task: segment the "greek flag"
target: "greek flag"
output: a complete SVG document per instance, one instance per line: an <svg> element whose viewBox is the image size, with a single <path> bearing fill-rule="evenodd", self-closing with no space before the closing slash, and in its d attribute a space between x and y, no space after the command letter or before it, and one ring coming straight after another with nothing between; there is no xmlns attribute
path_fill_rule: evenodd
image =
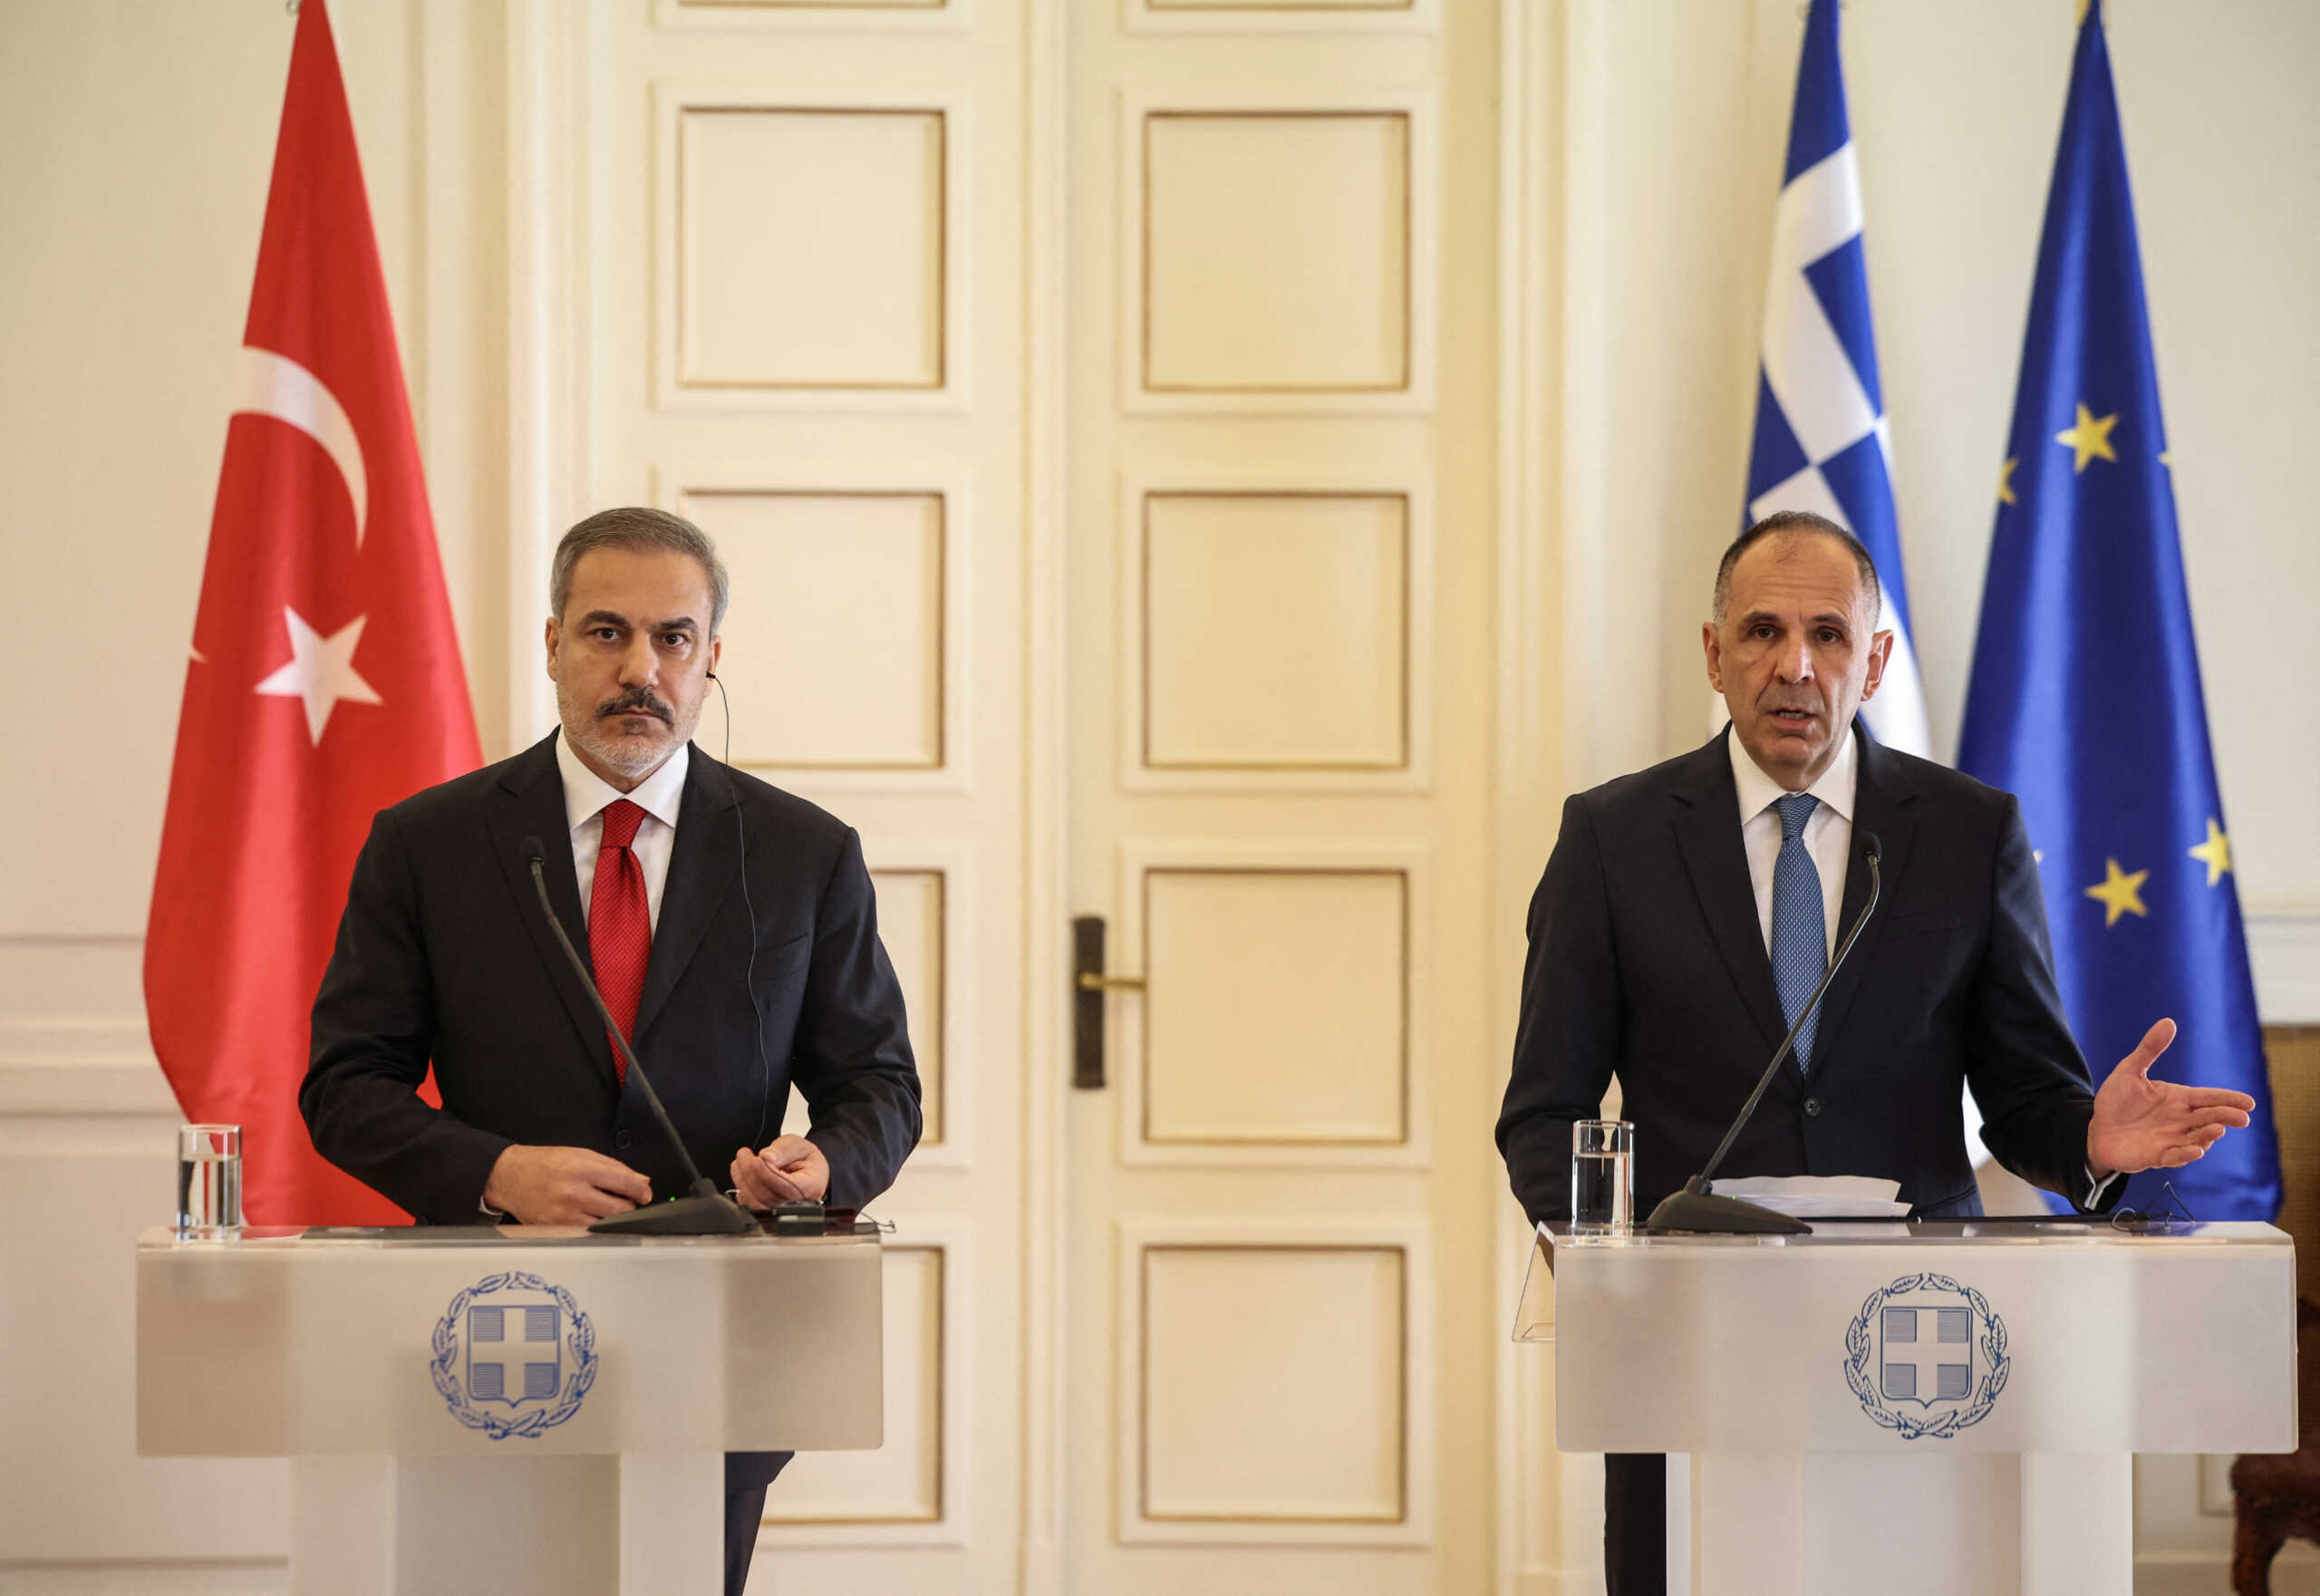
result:
<svg viewBox="0 0 2320 1596"><path fill-rule="evenodd" d="M2178 1020L2179 1038L2152 1070L2153 1079L2243 1090L2257 1099L2253 1120L2190 1166L2135 1175L2122 1201L2138 1209L2160 1205L2162 1183L2198 1220L2271 1220L2284 1191L2260 1028L2194 642L2128 175L2099 0L2083 18L2038 256L1958 761L1960 769L2015 793L2040 862L2058 984L2075 1033L2099 1081L2161 1015Z"/></svg>
<svg viewBox="0 0 2320 1596"><path fill-rule="evenodd" d="M1747 523L1781 509L1813 511L1850 529L1868 547L1885 593L1881 626L1894 633L1894 647L1880 690L1861 712L1873 736L1890 747L1926 757L1930 743L1922 683L1913 648L1890 471L1890 444L1875 354L1863 245L1863 212L1840 63L1838 0L1812 0L1805 29L1783 187L1777 205L1761 345L1760 385L1746 496Z"/></svg>

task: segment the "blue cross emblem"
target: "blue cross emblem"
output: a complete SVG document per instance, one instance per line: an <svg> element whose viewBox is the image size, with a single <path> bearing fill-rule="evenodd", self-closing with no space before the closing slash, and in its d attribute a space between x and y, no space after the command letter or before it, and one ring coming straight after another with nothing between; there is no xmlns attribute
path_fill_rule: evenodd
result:
<svg viewBox="0 0 2320 1596"><path fill-rule="evenodd" d="M1928 1272L1905 1275L1870 1293L1844 1335L1843 1378L1870 1420L1906 1440L1950 1438L1986 1417L2008 1383L2011 1367L2006 1327L1981 1291L1949 1276Z"/></svg>
<svg viewBox="0 0 2320 1596"><path fill-rule="evenodd" d="M1966 1399L1973 1388L1972 1311L1961 1299L1953 1305L1946 1302L1889 1304L1881 1310L1879 1354L1880 1394L1889 1401L1913 1400L1922 1405Z"/></svg>
<svg viewBox="0 0 2320 1596"><path fill-rule="evenodd" d="M430 1339L429 1376L454 1420L494 1441L536 1437L575 1417L593 1385L600 1364L593 1323L569 1290L527 1271L503 1271L488 1274L454 1295Z"/></svg>
<svg viewBox="0 0 2320 1596"><path fill-rule="evenodd" d="M473 1303L466 1311L467 1390L472 1401L501 1401L511 1407L556 1398L561 1381L560 1311L552 1300L546 1302Z"/></svg>

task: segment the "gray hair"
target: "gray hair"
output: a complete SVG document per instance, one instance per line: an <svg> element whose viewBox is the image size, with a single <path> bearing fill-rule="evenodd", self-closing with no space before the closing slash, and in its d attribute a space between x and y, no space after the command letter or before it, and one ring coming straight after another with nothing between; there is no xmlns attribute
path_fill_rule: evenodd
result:
<svg viewBox="0 0 2320 1596"><path fill-rule="evenodd" d="M553 559L550 576L551 614L561 622L568 603L574 573L582 556L595 549L612 547L633 550L662 550L690 556L701 565L710 584L712 609L710 635L718 635L729 600L729 576L710 538L695 525L674 514L646 507L621 507L600 511L574 525L562 537Z"/></svg>
<svg viewBox="0 0 2320 1596"><path fill-rule="evenodd" d="M1881 615L1881 586L1872 556L1856 537L1833 521L1810 511L1787 510L1772 513L1744 530L1726 550L1719 564L1713 590L1712 622L1720 626L1725 618L1733 571L1742 555L1756 543L1778 534L1818 534L1834 538L1851 554L1858 570L1861 588L1868 596L1871 626Z"/></svg>

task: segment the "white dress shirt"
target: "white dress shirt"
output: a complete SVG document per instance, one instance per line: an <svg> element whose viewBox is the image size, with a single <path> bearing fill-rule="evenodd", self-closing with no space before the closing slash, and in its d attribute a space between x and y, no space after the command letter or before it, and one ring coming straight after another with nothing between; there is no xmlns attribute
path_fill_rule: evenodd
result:
<svg viewBox="0 0 2320 1596"><path fill-rule="evenodd" d="M689 745L681 744L668 761L625 795L600 779L582 762L560 730L556 751L562 781L584 925L592 912L593 883L603 835L603 809L624 797L645 810L632 846L646 883L649 926L657 927L689 760Z"/></svg>
<svg viewBox="0 0 2320 1596"><path fill-rule="evenodd" d="M1848 725L1832 762L1807 790L1819 800L1803 827L1803 840L1821 881L1827 957L1833 957L1852 837L1859 748ZM1783 837L1779 814L1774 804L1787 791L1755 764L1735 730L1727 740L1735 781L1744 843L1764 942L1768 954L1771 951L1774 876Z"/></svg>

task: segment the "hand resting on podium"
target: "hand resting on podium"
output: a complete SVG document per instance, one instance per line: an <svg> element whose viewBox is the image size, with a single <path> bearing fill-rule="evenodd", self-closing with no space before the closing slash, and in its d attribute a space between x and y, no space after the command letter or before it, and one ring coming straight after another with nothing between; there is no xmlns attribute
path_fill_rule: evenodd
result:
<svg viewBox="0 0 2320 1596"><path fill-rule="evenodd" d="M2247 1127L2256 1101L2248 1094L2228 1089L2193 1087L2150 1079L2150 1069L2177 1035L2173 1020L2162 1018L2149 1030L2135 1050L2121 1061L2097 1092L2087 1133L2088 1171L2099 1181L2114 1173L2132 1173L2153 1167L2176 1167L2196 1161L2231 1127Z"/></svg>
<svg viewBox="0 0 2320 1596"><path fill-rule="evenodd" d="M649 1178L608 1156L580 1147L510 1145L498 1155L482 1194L485 1205L527 1224L582 1225L643 1205L652 1200Z"/></svg>
<svg viewBox="0 0 2320 1596"><path fill-rule="evenodd" d="M803 1137L784 1134L760 1151L739 1147L730 1169L732 1184L746 1206L767 1211L783 1203L823 1201L826 1194L830 1169L822 1150Z"/></svg>

